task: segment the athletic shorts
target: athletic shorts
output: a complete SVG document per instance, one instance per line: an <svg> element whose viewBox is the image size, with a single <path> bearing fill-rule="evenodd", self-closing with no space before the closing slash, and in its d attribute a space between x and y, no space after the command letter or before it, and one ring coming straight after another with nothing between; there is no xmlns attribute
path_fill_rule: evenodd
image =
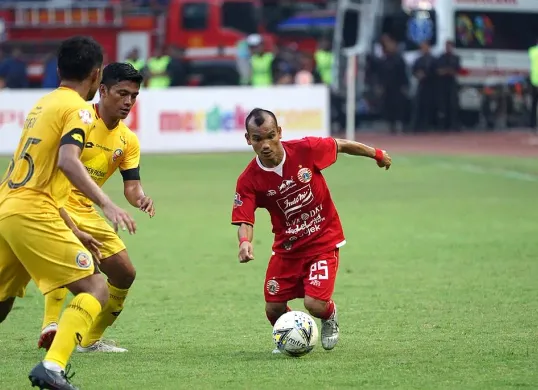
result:
<svg viewBox="0 0 538 390"><path fill-rule="evenodd" d="M40 214L18 214L9 216L0 220L0 301L15 297L23 297L28 283L32 278L40 290L44 294L94 274L94 265L91 254L83 246L58 213L45 212Z"/></svg>
<svg viewBox="0 0 538 390"><path fill-rule="evenodd" d="M306 295L319 300L326 301L330 300L334 291L335 282L339 263L339 249L335 249L325 253L315 256L307 256L301 259L285 258L275 253L270 259L266 274L264 289L265 302L285 302L299 298L304 298Z"/></svg>
<svg viewBox="0 0 538 390"><path fill-rule="evenodd" d="M99 249L102 255L102 259L106 259L126 249L126 247L124 243L111 226L93 207L89 208L78 208L70 207L68 203L64 208L66 210L70 217L80 230L94 236L92 237L103 244Z"/></svg>

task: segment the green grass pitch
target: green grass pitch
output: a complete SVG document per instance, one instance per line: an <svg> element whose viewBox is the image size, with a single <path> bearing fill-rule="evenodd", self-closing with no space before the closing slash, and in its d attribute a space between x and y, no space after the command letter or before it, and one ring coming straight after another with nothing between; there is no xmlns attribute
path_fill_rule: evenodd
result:
<svg viewBox="0 0 538 390"><path fill-rule="evenodd" d="M125 354L73 355L74 383L87 390L156 389L430 389L538 389L538 170L535 159L394 156L394 166L387 172L377 168L371 160L343 157L325 173L342 220L348 243L342 250L340 270L334 297L340 311L341 341L331 353L319 347L300 360L272 355L271 329L264 315L263 280L272 240L267 212L259 210L255 230L255 261L245 265L238 264L236 230L229 222L236 179L252 155L236 154L143 156L142 175L146 191L156 200L157 214L153 220L131 208L139 227L137 236L124 236L138 273L123 314L105 336L130 350ZM44 355L36 346L42 318L43 299L32 282L27 298L17 301L14 311L0 327L0 389L10 390L29 389L28 372ZM105 188L123 206L121 178L117 174ZM291 302L292 308L303 310L302 301ZM0 159L0 170L5 170L8 159Z"/></svg>

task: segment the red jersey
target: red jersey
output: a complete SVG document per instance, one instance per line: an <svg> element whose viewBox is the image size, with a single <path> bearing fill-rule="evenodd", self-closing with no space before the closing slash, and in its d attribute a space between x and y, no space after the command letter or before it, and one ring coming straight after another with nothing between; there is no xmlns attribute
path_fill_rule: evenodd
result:
<svg viewBox="0 0 538 390"><path fill-rule="evenodd" d="M244 223L254 225L256 208L264 208L269 211L275 236L273 251L281 256L290 257L314 256L345 245L345 240L340 220L329 190L321 171L337 161L337 144L333 138L306 137L299 140L283 141L284 157L279 166L272 168L264 167L256 156L238 178L232 214L232 224L238 225Z"/></svg>

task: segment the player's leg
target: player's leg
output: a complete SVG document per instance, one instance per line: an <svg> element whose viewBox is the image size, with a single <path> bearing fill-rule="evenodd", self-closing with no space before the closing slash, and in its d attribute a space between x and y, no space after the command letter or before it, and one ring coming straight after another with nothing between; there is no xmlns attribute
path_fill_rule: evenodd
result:
<svg viewBox="0 0 538 390"><path fill-rule="evenodd" d="M112 343L101 340L105 330L115 322L122 311L130 288L134 281L136 276L136 272L127 252L124 248L120 252L102 260L99 269L106 275L108 279L107 283L109 292L109 300L76 350L82 352L127 352L127 349L118 347ZM116 243L116 247L124 244L118 239L119 243ZM112 241L104 241L109 243Z"/></svg>
<svg viewBox="0 0 538 390"><path fill-rule="evenodd" d="M47 351L50 347L57 331L58 323L63 306L68 293L68 289L64 287L61 287L45 295L44 314L40 337L38 341L38 348L45 348Z"/></svg>
<svg viewBox="0 0 538 390"><path fill-rule="evenodd" d="M68 287L75 296L65 309L59 321L57 334L44 360L34 367L29 376L32 384L48 388L73 389L67 378L66 371L67 363L77 343L88 330L108 299L108 293L105 282L100 275L94 275L94 267L91 256L65 224L58 214L37 214L13 215L0 222L0 233L8 243L15 254L44 295L62 286Z"/></svg>
<svg viewBox="0 0 538 390"><path fill-rule="evenodd" d="M321 319L322 328L321 331L321 338L323 349L330 350L336 346L339 336L339 324L336 305L331 298L333 293L339 262L339 250L337 249L326 254L311 259L305 264L307 267L304 282L305 295L304 302L305 307L310 313L313 316Z"/></svg>
<svg viewBox="0 0 538 390"><path fill-rule="evenodd" d="M292 310L287 303L291 300L302 297L301 262L296 260L285 260L277 255L273 255L270 260L267 268L264 289L265 303L266 301L265 309L267 318L272 327L280 317L285 313ZM275 349L272 353L280 353L279 349Z"/></svg>
<svg viewBox="0 0 538 390"><path fill-rule="evenodd" d="M16 297L23 297L25 292L25 288L30 280L30 276L22 264L17 258L6 240L5 240L0 231L0 323L2 323L7 317L11 311Z"/></svg>

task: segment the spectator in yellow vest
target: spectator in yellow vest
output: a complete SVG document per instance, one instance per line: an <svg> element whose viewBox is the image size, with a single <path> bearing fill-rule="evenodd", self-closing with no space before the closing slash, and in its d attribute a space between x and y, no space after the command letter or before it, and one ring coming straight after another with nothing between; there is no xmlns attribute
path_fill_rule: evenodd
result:
<svg viewBox="0 0 538 390"><path fill-rule="evenodd" d="M171 60L170 56L164 54L163 48L157 47L154 52L154 55L148 59L147 64L147 85L149 88L158 89L168 88L170 85L170 77L168 71L168 66Z"/></svg>
<svg viewBox="0 0 538 390"><path fill-rule="evenodd" d="M332 81L332 75L333 55L331 49L331 42L327 38L323 38L318 44L318 48L315 54L316 68L321 78L323 83L330 85Z"/></svg>
<svg viewBox="0 0 538 390"><path fill-rule="evenodd" d="M251 53L250 63L251 67L250 80L250 84L255 87L269 86L273 84L272 67L274 59L273 53L267 52L264 51L263 40L261 36L257 34L252 34L246 39Z"/></svg>
<svg viewBox="0 0 538 390"><path fill-rule="evenodd" d="M141 57L140 59L139 49L135 47L127 54L126 62L132 65L136 70L140 72L144 68L145 64L145 62Z"/></svg>
<svg viewBox="0 0 538 390"><path fill-rule="evenodd" d="M531 85L532 99L530 125L532 129L537 130L537 117L538 95L538 38L536 44L530 48L528 52L530 60L530 79Z"/></svg>

